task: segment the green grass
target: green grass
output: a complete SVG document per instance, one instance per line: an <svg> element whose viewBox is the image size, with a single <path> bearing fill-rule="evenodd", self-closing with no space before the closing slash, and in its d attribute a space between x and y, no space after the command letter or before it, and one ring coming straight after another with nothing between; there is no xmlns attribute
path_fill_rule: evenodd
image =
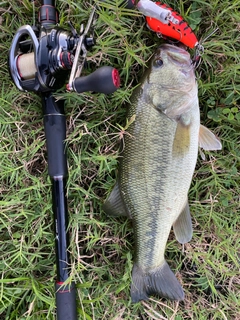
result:
<svg viewBox="0 0 240 320"><path fill-rule="evenodd" d="M135 305L131 304L129 293L134 252L134 241L131 223L123 218L115 219L104 214L101 207L104 200L114 184L116 178L119 141L124 133L126 105L134 87L138 82L151 55L162 40L148 30L140 14L115 6L115 2L109 0L103 5L95 28L97 43L88 57L90 68L94 69L94 65L113 65L119 69L122 81L120 90L109 96L87 93L79 95L66 93L62 90L58 95L66 98L68 159L69 165L68 195L71 241L70 249L72 260L72 278L77 282L79 319L134 320L161 319L240 320L240 286L239 263L240 255L239 230L240 158L239 136L240 118L239 113L240 71L240 0L174 1L168 0L168 4L181 13L193 28L199 38L204 40L205 52L197 72L202 123L216 132L222 141L223 150L218 152L207 152L205 162L199 158L189 194L194 230L194 236L190 243L183 246L177 243L171 232L165 256L183 285L186 295L185 302L178 303L155 298ZM19 92L12 83L8 73L7 58L12 38L19 26L32 23L34 14L31 3L27 0L19 1L0 1L0 64L1 68L0 127L0 245L0 319L13 320L34 319L54 319L55 311L54 283L55 275L53 221L51 206L51 185L47 173L46 150L42 120L41 101L35 94ZM57 4L60 11L61 26L66 27L69 18L77 28L88 19L90 7L87 1L70 1L58 0ZM215 29L216 31L210 38L206 39ZM36 11L40 5L36 2Z"/></svg>

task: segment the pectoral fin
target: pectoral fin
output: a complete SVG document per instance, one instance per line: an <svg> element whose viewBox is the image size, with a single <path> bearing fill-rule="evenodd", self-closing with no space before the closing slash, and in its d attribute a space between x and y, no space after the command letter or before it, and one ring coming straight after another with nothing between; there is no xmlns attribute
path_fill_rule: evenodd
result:
<svg viewBox="0 0 240 320"><path fill-rule="evenodd" d="M174 221L173 227L176 238L177 239L179 243L183 244L188 242L191 240L192 236L192 224L189 206L188 201L187 202L184 208L179 216L175 222Z"/></svg>
<svg viewBox="0 0 240 320"><path fill-rule="evenodd" d="M212 133L209 129L202 125L200 125L199 134L199 147L203 148L205 150L220 150L222 149L222 145L218 138Z"/></svg>
<svg viewBox="0 0 240 320"><path fill-rule="evenodd" d="M117 182L114 187L112 191L107 199L103 205L103 209L108 215L115 216L125 216L129 217L129 214L128 214L124 203L121 196L120 192L119 183Z"/></svg>
<svg viewBox="0 0 240 320"><path fill-rule="evenodd" d="M189 150L190 144L190 123L185 124L185 119L183 119L178 122L174 138L173 145L173 150L172 148L173 156L176 157L181 157L185 155Z"/></svg>

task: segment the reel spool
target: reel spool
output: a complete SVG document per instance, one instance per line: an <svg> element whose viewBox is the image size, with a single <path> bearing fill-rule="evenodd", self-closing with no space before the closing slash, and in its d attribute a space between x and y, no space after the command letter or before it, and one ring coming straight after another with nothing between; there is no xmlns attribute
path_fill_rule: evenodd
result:
<svg viewBox="0 0 240 320"><path fill-rule="evenodd" d="M37 71L37 67L36 54L39 48L39 43L35 33L29 25L26 25L19 28L14 37L12 43L9 54L9 67L11 76L15 84L19 90L28 90L34 87L35 79L35 75ZM28 54L27 52L31 50Z"/></svg>
<svg viewBox="0 0 240 320"><path fill-rule="evenodd" d="M18 56L16 60L16 64L19 75L22 81L32 79L34 78L37 71L37 67L36 67L34 58L36 53L32 52L31 53L19 55Z"/></svg>

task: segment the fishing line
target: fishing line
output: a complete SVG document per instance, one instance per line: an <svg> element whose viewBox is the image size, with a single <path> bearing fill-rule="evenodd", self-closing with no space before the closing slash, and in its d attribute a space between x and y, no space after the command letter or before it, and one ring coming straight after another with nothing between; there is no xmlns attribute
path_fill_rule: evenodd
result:
<svg viewBox="0 0 240 320"><path fill-rule="evenodd" d="M219 30L218 26L216 29L211 32L208 36L201 41L199 43L196 47L196 50L194 56L192 60L192 64L195 69L197 69L201 63L202 59L201 56L203 55L204 51L204 46L202 44L208 39L215 33Z"/></svg>
<svg viewBox="0 0 240 320"><path fill-rule="evenodd" d="M203 43L208 39L215 33L220 29L218 27L210 33L206 38L201 41L201 43Z"/></svg>

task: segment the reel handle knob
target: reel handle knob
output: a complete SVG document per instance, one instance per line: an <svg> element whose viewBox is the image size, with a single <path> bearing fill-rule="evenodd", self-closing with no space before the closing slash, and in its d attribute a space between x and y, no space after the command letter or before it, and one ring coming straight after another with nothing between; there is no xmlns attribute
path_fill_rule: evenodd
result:
<svg viewBox="0 0 240 320"><path fill-rule="evenodd" d="M108 66L105 66L98 69L89 75L76 78L73 82L72 84L73 90L79 93L90 91L107 94L110 94L114 92L119 88L120 84L120 79L119 75L118 70L112 67Z"/></svg>

